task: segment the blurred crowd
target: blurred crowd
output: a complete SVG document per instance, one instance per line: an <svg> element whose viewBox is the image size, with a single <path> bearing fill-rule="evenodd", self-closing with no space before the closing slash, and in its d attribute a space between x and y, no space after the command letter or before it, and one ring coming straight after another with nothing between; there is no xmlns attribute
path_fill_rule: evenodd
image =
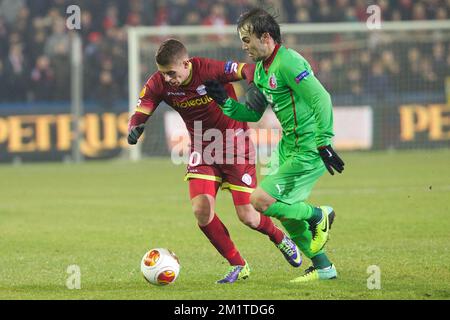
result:
<svg viewBox="0 0 450 320"><path fill-rule="evenodd" d="M127 26L148 25L160 26L169 25L221 25L234 24L241 12L257 4L276 12L279 23L336 22L367 21L367 7L371 4L380 5L383 21L418 20L447 20L450 12L450 0L381 0L375 1L353 0L220 0L216 1L196 0L0 0L0 102L43 101L61 101L70 99L70 36L66 24L68 6L75 4L81 8L81 35L84 42L84 98L94 100L107 108L120 99L127 99L128 89ZM423 45L396 46L382 45L373 50L361 50L325 52L304 52L320 79L332 93L362 95L367 91L384 93L387 88L398 90L440 90L446 76L450 74L450 48L448 38ZM287 42L298 45L302 52L301 40L290 37Z"/></svg>
<svg viewBox="0 0 450 320"><path fill-rule="evenodd" d="M385 102L394 95L399 95L403 93L411 94L424 93L437 93L442 95L445 90L446 77L450 77L450 40L444 41L437 40L430 43L402 45L398 43L394 44L390 41L380 44L373 48L355 49L342 49L331 52L319 53L306 50L302 53L311 64L322 84L334 95L352 95L346 100L355 103L363 103L368 96L377 99L380 103ZM293 47L297 47L294 43ZM298 47L302 47L301 43Z"/></svg>

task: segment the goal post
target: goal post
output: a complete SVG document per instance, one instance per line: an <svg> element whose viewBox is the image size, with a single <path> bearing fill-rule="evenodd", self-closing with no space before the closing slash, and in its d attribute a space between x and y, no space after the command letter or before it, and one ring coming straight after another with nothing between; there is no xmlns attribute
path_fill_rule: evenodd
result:
<svg viewBox="0 0 450 320"><path fill-rule="evenodd" d="M407 65L408 59L414 59L415 48L419 49L421 58L428 64L433 63L433 45L437 42L450 49L450 20L441 21L418 21L382 22L381 29L369 29L366 23L327 23L281 24L281 32L284 43L298 51L310 61L314 69L319 67L318 77L334 98L334 105L343 106L370 106L380 108L389 104L398 105L404 102L414 102L414 93L423 92L416 102L433 103L440 100L440 84L433 84L432 80L414 79L402 69ZM170 37L178 38L185 43L191 56L203 56L223 60L249 61L242 49L235 24L222 27L199 26L129 27L128 32L129 83L129 113L134 113L141 88L149 76L157 70L154 59L155 52L162 41ZM159 149L166 139L159 133L145 137L145 142L130 147L129 158L135 162L145 155L152 155L150 149ZM377 79L379 64L392 75L388 90L384 93L382 80L383 72ZM387 132L398 129L390 127L384 120L373 129ZM366 77L374 72L373 85ZM412 149L422 147L421 143L410 144ZM373 65L368 59L378 59ZM373 87L363 89L367 84ZM379 143L374 140L374 148ZM360 96L361 91L368 91Z"/></svg>
<svg viewBox="0 0 450 320"><path fill-rule="evenodd" d="M139 87L141 86L141 82L139 74L139 62L140 58L139 51L139 35L136 28L128 28L128 46L129 76L128 80L129 88L128 87L129 95L129 112L130 116L133 114L137 104L137 100L139 95ZM141 145L139 143L133 146L129 146L129 157L131 161L137 161L141 159Z"/></svg>

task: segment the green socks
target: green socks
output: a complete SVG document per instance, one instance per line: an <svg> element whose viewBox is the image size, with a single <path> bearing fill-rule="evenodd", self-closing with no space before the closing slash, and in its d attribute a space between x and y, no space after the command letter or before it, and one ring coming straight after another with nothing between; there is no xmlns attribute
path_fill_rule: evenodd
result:
<svg viewBox="0 0 450 320"><path fill-rule="evenodd" d="M314 216L315 218L315 208L312 206L304 202L299 202L292 204L288 204L278 201L270 206L264 213L265 215L277 218L281 220L286 220L284 219L293 220L306 220L310 219ZM319 208L320 212L321 214L321 210ZM321 218L320 215L319 222Z"/></svg>
<svg viewBox="0 0 450 320"><path fill-rule="evenodd" d="M312 226L316 225L317 224L321 221L323 217L323 213L321 209L316 207L313 209L313 213L311 217L312 218L307 219L308 223Z"/></svg>
<svg viewBox="0 0 450 320"><path fill-rule="evenodd" d="M325 253L321 253L312 258L311 258L313 265L316 269L321 269L326 268L332 265L332 264L328 258Z"/></svg>

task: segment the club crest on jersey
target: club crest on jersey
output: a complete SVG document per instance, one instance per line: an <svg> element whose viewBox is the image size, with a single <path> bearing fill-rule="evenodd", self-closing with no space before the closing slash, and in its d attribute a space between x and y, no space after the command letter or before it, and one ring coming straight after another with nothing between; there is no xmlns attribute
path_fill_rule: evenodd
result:
<svg viewBox="0 0 450 320"><path fill-rule="evenodd" d="M237 73L238 65L238 63L231 61L227 61L225 65L224 70L225 74Z"/></svg>
<svg viewBox="0 0 450 320"><path fill-rule="evenodd" d="M270 88L275 89L277 88L277 82L275 74L272 74L269 79L269 84Z"/></svg>
<svg viewBox="0 0 450 320"><path fill-rule="evenodd" d="M302 72L295 78L295 80L297 84L309 75L310 75L309 71L307 70L306 70Z"/></svg>
<svg viewBox="0 0 450 320"><path fill-rule="evenodd" d="M245 173L242 177L241 179L243 183L244 182L246 185L250 186L252 183L252 178L249 174Z"/></svg>
<svg viewBox="0 0 450 320"><path fill-rule="evenodd" d="M204 85L203 84L199 86L198 86L196 90L199 95L206 95L207 93Z"/></svg>

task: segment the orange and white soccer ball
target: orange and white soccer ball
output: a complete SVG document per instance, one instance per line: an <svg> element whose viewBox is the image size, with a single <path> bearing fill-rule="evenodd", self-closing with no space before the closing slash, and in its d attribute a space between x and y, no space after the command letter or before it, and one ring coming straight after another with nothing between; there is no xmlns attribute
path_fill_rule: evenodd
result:
<svg viewBox="0 0 450 320"><path fill-rule="evenodd" d="M141 264L141 271L145 279L151 284L160 286L167 285L174 282L177 278L179 274L180 268L178 257L171 251L167 249L163 248L154 248L145 253L142 259Z"/></svg>

